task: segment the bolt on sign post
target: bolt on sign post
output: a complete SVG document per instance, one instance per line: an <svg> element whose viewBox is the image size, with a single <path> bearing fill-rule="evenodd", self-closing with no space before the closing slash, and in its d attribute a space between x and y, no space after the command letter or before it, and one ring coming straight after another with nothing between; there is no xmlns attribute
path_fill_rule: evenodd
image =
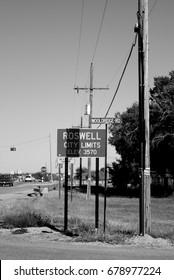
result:
<svg viewBox="0 0 174 280"><path fill-rule="evenodd" d="M71 157L71 158L76 157L82 158L83 157L92 157L96 158L105 157L105 130L101 129L75 129L71 128L69 129L58 129L57 132L57 156L60 157L65 157L65 187L64 220L64 229L66 232L68 225L68 158Z"/></svg>

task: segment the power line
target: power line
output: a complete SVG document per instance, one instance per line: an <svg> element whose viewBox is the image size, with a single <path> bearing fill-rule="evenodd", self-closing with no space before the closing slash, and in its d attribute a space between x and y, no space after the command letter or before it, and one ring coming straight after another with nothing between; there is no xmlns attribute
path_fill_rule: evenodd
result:
<svg viewBox="0 0 174 280"><path fill-rule="evenodd" d="M4 146L0 146L0 148L9 148L13 146L17 146L24 145L30 143L37 142L35 141L40 141L44 139L48 139L50 137L48 136L46 137L44 137L33 140L28 141L16 144L10 145L6 146L8 145Z"/></svg>
<svg viewBox="0 0 174 280"><path fill-rule="evenodd" d="M124 58L115 72L109 82L108 85L110 85L113 81L115 77L124 63L127 57L129 52L130 52L130 47L129 49L125 55Z"/></svg>
<svg viewBox="0 0 174 280"><path fill-rule="evenodd" d="M132 47L130 48L129 49L125 55L124 58L117 69L112 76L112 77L109 82L108 85L109 86L113 81L115 77L118 73L120 69L126 60L128 55L129 54ZM101 101L101 102L98 107L101 108L101 104L103 103L106 93L105 91L105 94Z"/></svg>
<svg viewBox="0 0 174 280"><path fill-rule="evenodd" d="M92 57L92 61L93 63L94 59L96 51L98 44L101 31L102 27L105 14L108 1L109 0L106 0L104 9L101 22L98 34L95 47L94 52Z"/></svg>
<svg viewBox="0 0 174 280"><path fill-rule="evenodd" d="M120 86L122 80L127 67L129 61L134 47L135 47L137 39L137 34L136 34L134 42L133 41L131 49L130 51L125 65L121 76L117 87L111 102L105 115L104 118L106 118L114 101L115 98Z"/></svg>
<svg viewBox="0 0 174 280"><path fill-rule="evenodd" d="M84 6L84 0L82 2L81 16L80 23L80 28L79 37L78 44L77 59L76 63L75 76L75 80L74 85L76 85L77 80L77 76L79 64L80 50L81 43L82 31L83 16ZM75 106L75 93L74 91L73 102L73 110L72 125L72 127L74 122Z"/></svg>
<svg viewBox="0 0 174 280"><path fill-rule="evenodd" d="M77 76L78 69L79 63L80 50L81 42L82 28L83 18L84 4L84 0L82 2L81 19L80 22L80 27L79 38L78 45L77 60L76 66L75 77L75 84L76 86Z"/></svg>
<svg viewBox="0 0 174 280"><path fill-rule="evenodd" d="M101 22L97 38L94 51L92 58L92 62L93 62L96 52L98 44L101 31L104 19L105 14L108 1L109 0L106 0L104 9ZM79 42L78 52L77 61L76 71L75 80L75 85L76 83L77 77L77 73L79 61L80 46L81 38L82 25L83 17L84 4L84 0L83 1L82 5L81 20L80 27Z"/></svg>
<svg viewBox="0 0 174 280"><path fill-rule="evenodd" d="M155 1L149 13L149 17L151 13L156 4L158 0L155 0Z"/></svg>

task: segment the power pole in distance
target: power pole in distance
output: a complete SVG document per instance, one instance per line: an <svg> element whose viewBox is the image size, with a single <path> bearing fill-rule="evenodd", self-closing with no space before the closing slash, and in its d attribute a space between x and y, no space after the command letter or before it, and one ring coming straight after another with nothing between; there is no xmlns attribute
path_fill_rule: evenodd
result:
<svg viewBox="0 0 174 280"><path fill-rule="evenodd" d="M89 117L89 128L92 128L91 119L92 119L93 111L93 91L96 90L107 90L110 88L94 88L93 85L93 63L91 63L90 68L90 87L74 87L75 91L76 89L78 94L79 92L79 90L90 90L89 103L90 108ZM91 158L88 158L88 180L87 193L87 197L90 197L91 193Z"/></svg>

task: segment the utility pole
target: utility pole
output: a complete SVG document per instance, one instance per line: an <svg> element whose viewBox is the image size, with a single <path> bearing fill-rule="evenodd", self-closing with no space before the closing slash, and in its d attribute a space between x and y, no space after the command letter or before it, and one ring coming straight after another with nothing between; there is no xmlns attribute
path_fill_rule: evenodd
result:
<svg viewBox="0 0 174 280"><path fill-rule="evenodd" d="M50 157L50 171L51 179L51 183L53 181L52 170L52 157L51 144L51 136L49 133L49 143Z"/></svg>
<svg viewBox="0 0 174 280"><path fill-rule="evenodd" d="M148 76L148 0L138 0L138 59L139 81L139 122L140 156L140 209L140 235L144 235L146 233L150 233L151 229L151 217L150 194L150 186L151 182L150 175L150 149L149 140L150 136L149 129L149 99Z"/></svg>
<svg viewBox="0 0 174 280"><path fill-rule="evenodd" d="M93 91L96 90L107 90L110 88L94 88L93 85L93 63L91 63L90 68L90 87L74 87L75 91L76 89L78 94L79 92L79 90L90 90L89 103L90 108L89 117L89 128L92 128L91 120L93 115ZM88 178L87 193L87 197L90 197L91 193L91 158L88 158Z"/></svg>
<svg viewBox="0 0 174 280"><path fill-rule="evenodd" d="M150 122L149 117L150 119L149 104L149 93L148 72L148 53L149 49L148 32L148 0L144 0L144 52L144 78L145 88L144 86L145 94L145 99L144 103L145 107L144 106L145 122L145 163L144 178L145 198L145 232L147 233L151 233L151 200L150 202L151 194L151 186L150 165Z"/></svg>

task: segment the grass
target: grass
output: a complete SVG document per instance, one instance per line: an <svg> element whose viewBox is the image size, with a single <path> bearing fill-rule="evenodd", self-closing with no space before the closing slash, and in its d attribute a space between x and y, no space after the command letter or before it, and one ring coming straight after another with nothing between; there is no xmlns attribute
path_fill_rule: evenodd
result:
<svg viewBox="0 0 174 280"><path fill-rule="evenodd" d="M72 201L69 194L68 209L68 230L67 234L74 236L75 240L87 242L92 241L103 241L111 243L124 243L125 239L139 234L139 200L135 198L111 197L107 198L106 225L105 236L103 233L103 224L104 200L102 196L100 197L99 210L99 227L97 231L95 228L95 197L93 196L87 199L85 194L79 193L74 191ZM59 198L58 191L54 191L41 197L15 201L10 204L5 204L1 202L0 207L0 214L4 227L16 227L51 226L63 231L64 227L64 196L62 191L61 198ZM151 201L152 225L152 231L151 235L156 238L159 237L170 239L174 244L174 221L173 217L174 209L174 200L171 196L170 198L152 198Z"/></svg>

